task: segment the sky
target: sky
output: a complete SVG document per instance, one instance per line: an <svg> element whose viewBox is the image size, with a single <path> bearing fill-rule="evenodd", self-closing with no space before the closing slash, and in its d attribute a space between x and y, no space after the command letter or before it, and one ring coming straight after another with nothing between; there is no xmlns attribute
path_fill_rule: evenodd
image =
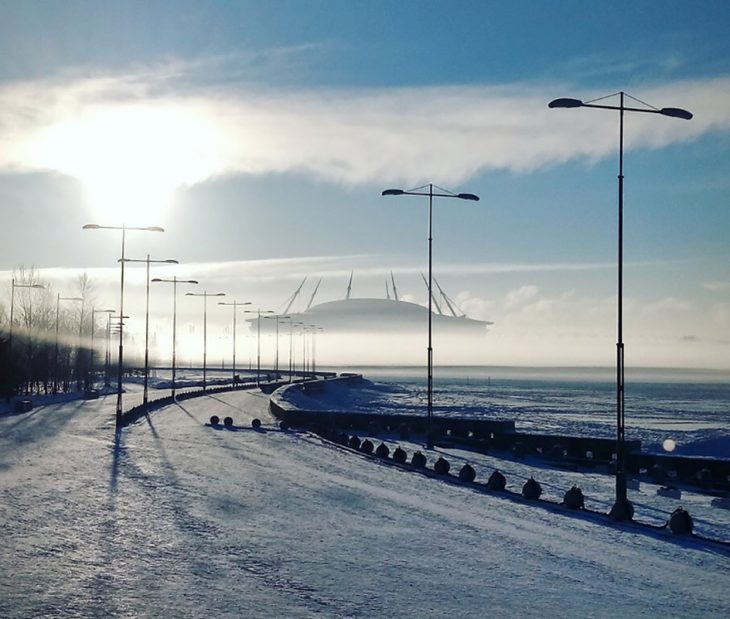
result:
<svg viewBox="0 0 730 619"><path fill-rule="evenodd" d="M227 298L278 312L307 275L297 311L303 309L320 277L317 302L343 298L351 272L353 297L383 297L391 270L405 300L428 303L420 273L427 271L427 200L414 197L381 197L385 187L413 188L429 184L479 195L481 201L435 200L433 222L433 271L444 289L470 317L494 322L483 338L457 342L436 337L435 364L544 365L611 365L615 358L618 114L604 109L548 109L547 102L564 95L587 101L622 91L654 107L684 107L695 114L691 122L649 113L625 115L625 229L624 334L627 366L730 368L730 175L730 6L725 2L436 2L432 1L124 2L0 2L0 280L0 300L6 314L13 268L35 266L44 282L71 296L79 273L90 275L96 307L118 307L120 233L82 230L83 224L163 226L165 233L128 233L127 257L180 260L180 266L155 268L153 276L200 280L195 292L224 292ZM322 334L317 345L321 363L419 363L425 359L425 337L397 345L371 338L335 338ZM182 355L192 363L202 355L202 300L183 297L178 302ZM230 363L231 311L208 301L208 351L222 363ZM151 327L160 356L169 353L172 290L159 286L151 295ZM131 335L139 342L144 326L144 272L129 266L125 299ZM242 317L239 358L251 357L252 342Z"/></svg>

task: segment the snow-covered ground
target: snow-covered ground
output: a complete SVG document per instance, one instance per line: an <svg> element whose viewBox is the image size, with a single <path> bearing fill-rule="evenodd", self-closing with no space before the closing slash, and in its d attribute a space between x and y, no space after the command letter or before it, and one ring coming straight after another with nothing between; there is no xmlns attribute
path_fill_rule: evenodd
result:
<svg viewBox="0 0 730 619"><path fill-rule="evenodd" d="M159 410L117 435L113 425L115 396L45 406L23 414L0 417L0 520L3 550L0 554L0 617L371 617L375 615L411 617L650 616L717 617L730 615L730 553L721 547L626 526L617 527L514 502L387 466L335 447L305 432L280 432L268 414L267 398L258 392L237 392L188 400ZM448 450L452 465L469 458L481 478L496 464L506 472L511 487L521 486L520 477L534 472L549 496L561 495L576 473L550 472L530 463L498 462ZM232 431L205 426L211 415L232 416L241 429ZM579 478L588 496L602 497L604 477ZM253 416L265 422L261 432L249 428Z"/></svg>

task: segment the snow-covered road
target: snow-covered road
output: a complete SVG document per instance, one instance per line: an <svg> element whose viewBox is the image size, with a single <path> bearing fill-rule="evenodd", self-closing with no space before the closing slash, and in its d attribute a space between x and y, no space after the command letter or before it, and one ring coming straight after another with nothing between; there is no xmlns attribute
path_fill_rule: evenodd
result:
<svg viewBox="0 0 730 619"><path fill-rule="evenodd" d="M311 435L279 431L268 413L267 398L258 392L237 392L189 400L160 410L116 435L113 424L114 397L46 406L21 415L0 417L0 519L3 549L0 558L0 617L371 617L375 615L411 617L650 616L730 616L730 553L701 544L608 526L509 501L386 466L332 446ZM210 415L231 416L243 429L232 431L206 427ZM249 428L253 416L265 423L261 432Z"/></svg>

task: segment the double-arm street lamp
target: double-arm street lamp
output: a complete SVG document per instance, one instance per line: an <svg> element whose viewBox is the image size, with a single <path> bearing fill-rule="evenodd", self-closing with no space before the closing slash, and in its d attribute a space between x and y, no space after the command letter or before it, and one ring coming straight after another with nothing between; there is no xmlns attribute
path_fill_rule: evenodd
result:
<svg viewBox="0 0 730 619"><path fill-rule="evenodd" d="M262 310L259 308L256 310L245 310L244 313L253 313L257 314L257 385L260 385L261 357L261 314L271 314L275 313L271 310Z"/></svg>
<svg viewBox="0 0 730 619"><path fill-rule="evenodd" d="M82 302L83 304L84 300L82 297L61 297L59 292L57 295L56 313L55 330L54 362L54 378L53 391L55 394L58 390L58 363L59 341L59 327L60 305L61 301ZM83 321L83 314L80 320ZM79 348L79 355L80 353L80 346Z"/></svg>
<svg viewBox="0 0 730 619"><path fill-rule="evenodd" d="M276 340L275 365L275 372L276 380L280 379L279 378L279 321L282 319L291 319L291 317L287 315L281 315L277 314L273 316L267 316L263 318L267 319L276 320L276 327L275 336Z"/></svg>
<svg viewBox="0 0 730 619"><path fill-rule="evenodd" d="M619 521L632 519L634 510L627 496L626 450L625 446L624 371L623 313L623 182L624 112L635 112L656 114L679 119L689 120L694 116L689 111L679 108L655 108L621 91L618 106L595 103L615 95L610 95L586 102L571 98L558 98L548 104L549 108L575 108L582 107L619 111L618 209L618 279L616 369L616 407L617 429L616 464L616 501L610 512L612 518ZM647 107L625 107L625 96Z"/></svg>
<svg viewBox="0 0 730 619"><path fill-rule="evenodd" d="M233 333L232 370L232 380L234 387L236 383L236 342L237 320L237 308L244 306L251 305L251 302L239 302L234 300L233 302L219 302L218 305L227 306L231 306L233 309Z"/></svg>
<svg viewBox="0 0 730 619"><path fill-rule="evenodd" d="M304 381L308 372L313 374L315 370L314 359L314 339L316 331L323 331L323 328L317 325L311 324L306 324L298 323L302 325L303 354L302 361L302 377ZM310 342L309 355L307 355L307 334L310 334Z"/></svg>
<svg viewBox="0 0 730 619"><path fill-rule="evenodd" d="M151 280L154 283L173 283L173 331L172 354L172 370L171 391L171 395L174 400L176 392L176 314L177 284L198 284L198 280L180 280L175 276L171 279L155 278Z"/></svg>
<svg viewBox="0 0 730 619"><path fill-rule="evenodd" d="M433 358L432 335L432 303L433 299L432 288L432 214L434 197L456 199L471 201L479 201L479 197L471 193L460 193L456 194L430 183L412 190L392 189L385 189L381 195L386 196L397 196L404 195L425 196L429 198L428 230L428 332L427 365L427 447L433 449L432 423L433 409ZM435 194L434 189L438 190Z"/></svg>
<svg viewBox="0 0 730 619"><path fill-rule="evenodd" d="M121 267L120 282L120 306L119 315L124 317L124 276L126 231L135 231L164 232L163 228L158 226L134 227L124 225L120 226L107 226L95 224L86 224L82 228L86 230L119 230L122 232L121 253L120 263ZM122 420L122 403L123 357L123 319L120 323L119 338L117 398L115 416L116 427L120 427Z"/></svg>
<svg viewBox="0 0 730 619"><path fill-rule="evenodd" d="M324 331L324 328L319 326L315 326L310 330L311 334L311 371L315 379L316 377L316 333Z"/></svg>
<svg viewBox="0 0 730 619"><path fill-rule="evenodd" d="M9 351L12 360L13 338L14 308L14 294L15 288L43 289L46 287L41 284L17 284L12 277L11 290L11 312L10 321L9 344ZM28 318L27 348L28 378L28 387L29 389L32 381L32 296L29 297Z"/></svg>
<svg viewBox="0 0 730 619"><path fill-rule="evenodd" d="M204 338L203 361L203 391L206 391L207 387L207 382L206 378L207 374L207 298L210 296L220 297L225 295L225 293L209 293L205 291L202 293L194 293L190 292L186 293L186 296L196 296L204 298Z"/></svg>
<svg viewBox="0 0 730 619"><path fill-rule="evenodd" d="M10 316L9 339L9 347L10 353L12 353L13 339L14 311L14 296L15 288L45 289L45 286L41 284L18 284L13 277L11 283L11 307ZM30 330L30 326L32 319L32 311L29 311L29 332ZM32 303L29 309L32 310ZM29 336L30 338L30 331Z"/></svg>
<svg viewBox="0 0 730 619"><path fill-rule="evenodd" d="M107 322L107 336L105 360L105 387L109 388L110 384L111 349L110 351L112 335L118 335L122 327L120 322L129 318L129 316L120 317L109 314Z"/></svg>
<svg viewBox="0 0 730 619"><path fill-rule="evenodd" d="M92 308L91 313L91 340L89 364L90 388L93 389L95 384L94 375L94 358L95 352L94 348L95 330L95 314L106 314L110 315L115 313L115 310L111 309L99 310Z"/></svg>
<svg viewBox="0 0 730 619"><path fill-rule="evenodd" d="M159 260L151 260L149 253L145 259L130 259L128 258L120 259L119 262L135 263L146 263L146 298L145 321L145 345L144 368L143 406L147 407L148 399L149 352L149 310L150 288L150 264L180 264L177 260L173 259Z"/></svg>
<svg viewBox="0 0 730 619"><path fill-rule="evenodd" d="M293 332L294 326L301 326L304 324L300 322L294 322L292 316L287 316L286 319L288 319L290 328L289 331L289 363L288 367L289 375L289 382L291 383L293 379L294 364L293 349Z"/></svg>

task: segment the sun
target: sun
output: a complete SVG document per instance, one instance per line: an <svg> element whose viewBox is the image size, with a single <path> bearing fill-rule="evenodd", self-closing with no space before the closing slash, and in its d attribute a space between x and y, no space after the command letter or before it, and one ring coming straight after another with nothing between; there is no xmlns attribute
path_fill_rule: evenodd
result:
<svg viewBox="0 0 730 619"><path fill-rule="evenodd" d="M93 106L44 130L37 138L35 151L41 165L77 178L83 183L88 202L101 224L156 225L165 217L175 190L197 183L214 174L220 168L219 155L222 145L213 123L200 111L178 105L148 104Z"/></svg>

